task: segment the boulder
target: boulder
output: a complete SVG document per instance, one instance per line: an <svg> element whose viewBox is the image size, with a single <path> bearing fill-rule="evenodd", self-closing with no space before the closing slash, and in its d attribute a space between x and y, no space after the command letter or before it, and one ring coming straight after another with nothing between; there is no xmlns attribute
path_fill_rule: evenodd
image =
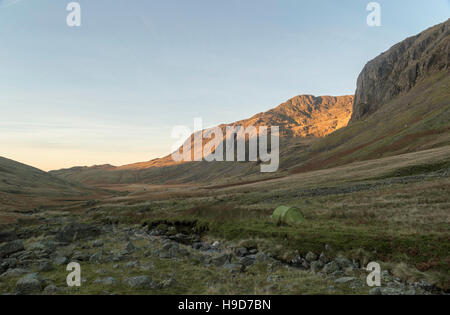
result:
<svg viewBox="0 0 450 315"><path fill-rule="evenodd" d="M21 240L14 240L16 241L7 242L0 246L0 258L3 258L15 253L25 250L23 244Z"/></svg>
<svg viewBox="0 0 450 315"><path fill-rule="evenodd" d="M325 273L330 274L335 273L333 272L339 271L339 265L334 261L331 262L327 264L326 264L323 270Z"/></svg>
<svg viewBox="0 0 450 315"><path fill-rule="evenodd" d="M125 279L125 284L130 287L132 288L141 289L155 289L157 286L153 279L148 276L139 276L137 277L132 277Z"/></svg>
<svg viewBox="0 0 450 315"><path fill-rule="evenodd" d="M317 255L315 253L309 252L308 252L305 258L307 261L311 263L312 262L316 260L317 260Z"/></svg>
<svg viewBox="0 0 450 315"><path fill-rule="evenodd" d="M32 273L34 274L29 274L23 277L17 281L16 286L16 290L18 294L34 294L39 293L42 291L44 282L37 273Z"/></svg>
<svg viewBox="0 0 450 315"><path fill-rule="evenodd" d="M95 226L87 224L72 223L65 226L59 231L55 237L57 241L66 243L70 243L74 241L80 240L93 237L97 237L101 234L101 230Z"/></svg>

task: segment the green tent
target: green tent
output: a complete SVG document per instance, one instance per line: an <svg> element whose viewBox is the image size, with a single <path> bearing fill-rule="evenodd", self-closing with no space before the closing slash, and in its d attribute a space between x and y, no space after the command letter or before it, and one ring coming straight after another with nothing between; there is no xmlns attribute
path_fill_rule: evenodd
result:
<svg viewBox="0 0 450 315"><path fill-rule="evenodd" d="M278 223L288 223L290 224L295 223L299 223L304 222L304 218L299 208L294 207L284 206L279 206L279 207L275 209L274 213L272 214L271 218Z"/></svg>

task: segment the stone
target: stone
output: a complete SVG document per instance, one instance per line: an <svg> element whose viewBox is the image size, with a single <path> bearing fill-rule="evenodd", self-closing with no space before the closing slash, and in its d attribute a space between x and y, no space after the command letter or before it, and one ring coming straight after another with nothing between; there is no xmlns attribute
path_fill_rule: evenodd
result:
<svg viewBox="0 0 450 315"><path fill-rule="evenodd" d="M326 254L322 252L319 257L319 260L324 264L330 263L328 262L330 261Z"/></svg>
<svg viewBox="0 0 450 315"><path fill-rule="evenodd" d="M96 279L94 282L94 284L97 284L107 286L113 286L117 285L117 280L113 277L105 277L107 278L100 279Z"/></svg>
<svg viewBox="0 0 450 315"><path fill-rule="evenodd" d="M16 241L7 242L0 246L0 258L3 258L15 253L20 252L24 250L24 248L23 244L21 240L14 240Z"/></svg>
<svg viewBox="0 0 450 315"><path fill-rule="evenodd" d="M67 243L92 237L96 237L101 234L101 230L93 225L85 224L74 223L70 223L62 228L57 234L55 238L57 241Z"/></svg>
<svg viewBox="0 0 450 315"><path fill-rule="evenodd" d="M370 295L382 295L382 293L381 288L377 287L370 289L369 294Z"/></svg>
<svg viewBox="0 0 450 315"><path fill-rule="evenodd" d="M127 269L129 269L136 268L138 266L138 262L136 261L132 261L127 263L123 266Z"/></svg>
<svg viewBox="0 0 450 315"><path fill-rule="evenodd" d="M231 272L229 273L234 273L234 274L243 272L245 270L245 266L242 264L236 264L228 263L224 265L223 268L228 270Z"/></svg>
<svg viewBox="0 0 450 315"><path fill-rule="evenodd" d="M11 269L7 271L0 276L0 278L7 278L14 277L29 273L30 271L26 269L18 268L14 268L16 269Z"/></svg>
<svg viewBox="0 0 450 315"><path fill-rule="evenodd" d="M313 262L313 261L317 260L317 255L315 254L316 253L308 252L305 258L309 263Z"/></svg>
<svg viewBox="0 0 450 315"><path fill-rule="evenodd" d="M55 285L51 284L47 286L46 286L43 291L43 293L48 295L53 294L55 294L59 292L60 290Z"/></svg>
<svg viewBox="0 0 450 315"><path fill-rule="evenodd" d="M355 281L357 279L354 277L343 277L339 278L333 281L336 283L340 284L344 284Z"/></svg>
<svg viewBox="0 0 450 315"><path fill-rule="evenodd" d="M353 267L353 265L351 261L345 258L344 258L338 257L340 258L335 258L334 261L338 264L341 269L345 269L351 267Z"/></svg>
<svg viewBox="0 0 450 315"><path fill-rule="evenodd" d="M103 262L103 256L102 252L98 252L94 254L90 257L89 262L92 263L98 264L99 263Z"/></svg>
<svg viewBox="0 0 450 315"><path fill-rule="evenodd" d="M168 288L174 287L179 285L179 284L175 279L171 278L170 279L162 281L161 286L161 287L165 289Z"/></svg>
<svg viewBox="0 0 450 315"><path fill-rule="evenodd" d="M244 256L239 259L239 263L245 266L246 267L253 265L255 262L255 257L253 256Z"/></svg>
<svg viewBox="0 0 450 315"><path fill-rule="evenodd" d="M92 247L97 248L102 247L104 246L104 242L101 240L96 240L92 243Z"/></svg>
<svg viewBox="0 0 450 315"><path fill-rule="evenodd" d="M128 278L125 280L125 284L132 288L141 289L153 289L157 287L156 283L148 276L139 276L137 277L132 277Z"/></svg>
<svg viewBox="0 0 450 315"><path fill-rule="evenodd" d="M38 266L38 271L45 272L52 271L54 269L53 264L49 261L42 261Z"/></svg>
<svg viewBox="0 0 450 315"><path fill-rule="evenodd" d="M88 253L79 252L75 252L73 255L71 260L74 261L82 262L89 261L91 256L92 255L86 254Z"/></svg>
<svg viewBox="0 0 450 315"><path fill-rule="evenodd" d="M311 271L315 273L319 272L320 271L321 271L324 266L324 264L319 260L320 261L315 261L311 263Z"/></svg>
<svg viewBox="0 0 450 315"><path fill-rule="evenodd" d="M339 270L339 265L334 261L331 262L325 265L323 271L328 274L331 274Z"/></svg>
<svg viewBox="0 0 450 315"><path fill-rule="evenodd" d="M18 294L23 294L23 295L40 293L42 291L43 287L43 281L37 273L32 273L34 274L29 274L23 277L17 281L16 286L16 290Z"/></svg>
<svg viewBox="0 0 450 315"><path fill-rule="evenodd" d="M237 249L236 252L236 256L241 257L245 256L249 254L248 249L244 247L241 247Z"/></svg>
<svg viewBox="0 0 450 315"><path fill-rule="evenodd" d="M58 266L63 265L65 265L69 263L69 259L67 257L61 256L59 256L55 258L54 263L54 264Z"/></svg>
<svg viewBox="0 0 450 315"><path fill-rule="evenodd" d="M217 266L222 266L226 264L231 262L231 255L227 254L224 254L212 259L212 264L216 265Z"/></svg>
<svg viewBox="0 0 450 315"><path fill-rule="evenodd" d="M5 269L15 268L17 266L17 262L18 262L16 258L7 258L5 259L4 259L0 266Z"/></svg>
<svg viewBox="0 0 450 315"><path fill-rule="evenodd" d="M128 253L132 253L133 252L137 249L133 243L132 242L128 242L125 246L124 250Z"/></svg>

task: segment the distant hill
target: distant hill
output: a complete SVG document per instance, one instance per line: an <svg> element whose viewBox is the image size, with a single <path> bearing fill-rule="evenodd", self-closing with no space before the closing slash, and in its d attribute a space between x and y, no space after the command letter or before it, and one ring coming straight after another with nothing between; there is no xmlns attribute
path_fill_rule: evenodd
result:
<svg viewBox="0 0 450 315"><path fill-rule="evenodd" d="M305 148L315 138L323 137L348 124L352 113L353 96L325 96L317 97L310 95L301 95L291 99L275 108L266 112L260 113L250 118L229 124L224 124L219 126L223 131L228 126L256 127L265 126L279 126L281 139L281 155L288 155L291 148ZM89 167L78 167L50 172L62 178L90 184L110 184L139 182L154 183L200 181L211 180L218 177L246 176L260 172L257 163L217 162L212 163L204 162L175 162L170 155L160 159L117 167L113 167L109 165ZM193 143L194 134L185 141Z"/></svg>
<svg viewBox="0 0 450 315"><path fill-rule="evenodd" d="M78 184L70 183L62 179L35 168L6 158L0 157L0 210L5 210L21 208L28 210L45 199L52 199L71 198L80 196L84 196L92 192L91 190Z"/></svg>

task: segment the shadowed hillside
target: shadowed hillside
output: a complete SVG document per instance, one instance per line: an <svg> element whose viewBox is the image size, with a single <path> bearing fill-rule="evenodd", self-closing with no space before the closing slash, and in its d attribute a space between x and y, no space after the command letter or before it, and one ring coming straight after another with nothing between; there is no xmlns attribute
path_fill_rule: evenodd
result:
<svg viewBox="0 0 450 315"><path fill-rule="evenodd" d="M81 197L85 197L93 193L91 189L84 187L79 184L70 183L64 180L40 170L2 157L0 157L0 222L5 214L1 211L7 211L11 209L21 209L24 211L28 211L41 204L50 200L61 200L65 198L71 199Z"/></svg>

